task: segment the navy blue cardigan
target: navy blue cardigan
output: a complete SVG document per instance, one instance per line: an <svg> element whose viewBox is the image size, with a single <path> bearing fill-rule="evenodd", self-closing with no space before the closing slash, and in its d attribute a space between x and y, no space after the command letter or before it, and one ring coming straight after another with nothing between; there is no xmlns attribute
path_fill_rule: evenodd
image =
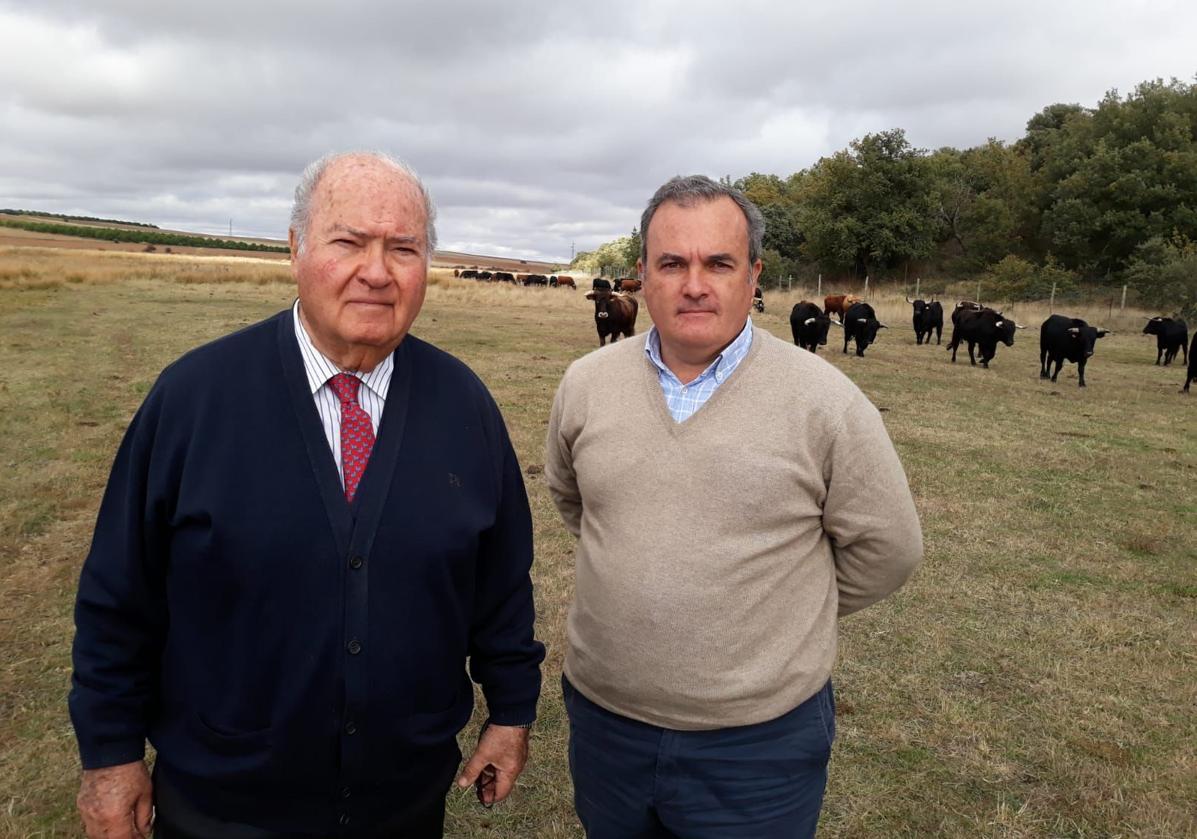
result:
<svg viewBox="0 0 1197 839"><path fill-rule="evenodd" d="M472 713L473 691L465 669L482 686L491 719L505 725L534 720L544 647L533 639L531 519L522 477L499 410L480 380L457 359L409 335L394 352L395 370L373 453L352 506L347 502L308 387L290 310L186 354L164 371L134 418L116 457L78 589L70 709L85 769L139 760L147 737L158 750L157 767L178 791L208 813L285 831L333 834L341 822L378 823L431 784L442 792L460 757L454 738Z"/></svg>

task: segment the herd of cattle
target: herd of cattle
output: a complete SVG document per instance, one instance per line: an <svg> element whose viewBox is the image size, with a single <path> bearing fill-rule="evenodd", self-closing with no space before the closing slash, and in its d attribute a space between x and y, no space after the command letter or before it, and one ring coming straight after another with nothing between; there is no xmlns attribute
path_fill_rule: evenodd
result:
<svg viewBox="0 0 1197 839"><path fill-rule="evenodd" d="M866 348L875 341L878 331L887 327L879 322L872 307L854 295L832 295L825 298L823 308L809 301L800 301L791 310L790 321L794 343L813 352L826 343L829 329L833 323L843 330L843 352L847 354L849 342L855 341L857 356L863 357ZM1109 334L1108 330L1090 325L1082 319L1052 314L1040 326L1040 377L1055 382L1065 361L1077 364L1079 386L1084 388L1086 363L1094 354L1097 340ZM962 301L956 304L951 316L953 329L947 348L954 364L960 344L967 344L971 364L976 365L979 349L981 367L987 368L995 356L998 344L1013 346L1016 331L1023 328L1001 312L972 301ZM1183 390L1188 392L1191 381L1197 380L1197 333L1191 347L1186 350L1187 326L1183 320L1154 316L1148 321L1142 333L1157 336L1157 364L1169 365L1178 353L1183 353L1188 368ZM906 300L912 305L912 323L918 344L930 343L933 333L938 346L941 342L943 323L943 307L938 301ZM830 320L833 314L838 315L838 322Z"/></svg>
<svg viewBox="0 0 1197 839"><path fill-rule="evenodd" d="M473 279L484 282L507 282L515 285L530 286L566 287L576 290L576 284L572 277L564 275L552 275L516 273L494 270L462 269L459 265L454 271L454 276L465 279Z"/></svg>
<svg viewBox="0 0 1197 839"><path fill-rule="evenodd" d="M876 341L879 330L889 328L879 321L872 306L853 294L827 295L823 306L804 300L794 305L789 316L794 344L813 352L826 343L832 324L842 330L844 354L854 341L856 356L863 357L866 349ZM998 343L1012 347L1017 330L1025 328L998 310L967 300L956 303L951 315L952 331L947 348L954 364L960 346L966 343L971 363L987 368L996 355ZM1085 370L1089 359L1094 355L1097 340L1110 333L1106 329L1092 326L1082 319L1052 314L1040 325L1040 377L1055 382L1065 362L1077 364L1079 387L1086 387ZM595 302L595 323L601 345L634 335L638 306L634 293L640 289L640 280L624 279L613 282L596 278L586 298ZM1188 393L1191 382L1197 381L1197 332L1187 350L1188 328L1184 320L1155 316L1148 321L1142 333L1157 336L1157 365L1169 366L1179 352L1188 366L1183 391ZM937 300L906 300L912 307L912 323L918 345L929 344L934 334L936 346L941 344L944 321L943 305ZM758 293L753 306L763 312L763 300Z"/></svg>

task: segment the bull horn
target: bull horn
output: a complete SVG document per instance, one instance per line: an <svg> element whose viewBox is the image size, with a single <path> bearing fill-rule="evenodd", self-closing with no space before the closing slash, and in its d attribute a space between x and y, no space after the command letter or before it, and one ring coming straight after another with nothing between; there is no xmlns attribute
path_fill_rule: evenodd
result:
<svg viewBox="0 0 1197 839"><path fill-rule="evenodd" d="M907 294L905 297L906 302L910 303L914 302L910 300L910 299Z"/></svg>
<svg viewBox="0 0 1197 839"><path fill-rule="evenodd" d="M804 321L804 325L810 325L810 324L815 322L815 317L810 317L812 318L809 318Z"/></svg>
<svg viewBox="0 0 1197 839"><path fill-rule="evenodd" d="M1015 324L1015 328L1018 329L1025 329L1026 327L1027 326Z"/></svg>
<svg viewBox="0 0 1197 839"><path fill-rule="evenodd" d="M1002 327L1005 321L1003 320L999 320L995 323L995 327Z"/></svg>
<svg viewBox="0 0 1197 839"><path fill-rule="evenodd" d="M830 324L842 328L843 324L841 322L835 321L829 321Z"/></svg>
<svg viewBox="0 0 1197 839"><path fill-rule="evenodd" d="M1075 335L1079 334L1079 327L1073 327L1068 329L1068 330L1071 334Z"/></svg>
<svg viewBox="0 0 1197 839"><path fill-rule="evenodd" d="M887 326L881 323L878 323L878 327L879 329L883 329L888 328Z"/></svg>

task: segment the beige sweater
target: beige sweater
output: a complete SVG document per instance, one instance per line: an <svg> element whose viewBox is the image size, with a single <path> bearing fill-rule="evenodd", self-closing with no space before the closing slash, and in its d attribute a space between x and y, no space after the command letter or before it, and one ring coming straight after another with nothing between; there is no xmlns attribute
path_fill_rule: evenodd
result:
<svg viewBox="0 0 1197 839"><path fill-rule="evenodd" d="M921 530L905 475L878 413L861 391L832 365L757 328L748 356L699 411L681 425L670 418L655 370L644 354L644 334L598 350L572 363L559 386L550 417L545 472L551 493L576 543L576 595L568 617L565 674L586 697L618 714L667 728L693 730L752 724L781 716L815 693L828 680L836 654L837 618L882 599L904 583L922 556Z"/></svg>

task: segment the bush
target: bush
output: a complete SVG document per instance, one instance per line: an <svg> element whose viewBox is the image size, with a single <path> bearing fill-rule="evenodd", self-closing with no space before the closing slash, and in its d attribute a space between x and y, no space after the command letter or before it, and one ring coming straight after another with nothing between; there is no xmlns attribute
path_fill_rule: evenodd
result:
<svg viewBox="0 0 1197 839"><path fill-rule="evenodd" d="M1011 301L1041 300L1050 298L1054 284L1057 296L1068 294L1075 290L1077 285L1076 275L1058 265L1050 256L1045 266L1038 266L1015 255L1008 255L1000 261L989 266L982 278L985 298L998 298Z"/></svg>
<svg viewBox="0 0 1197 839"><path fill-rule="evenodd" d="M1156 237L1140 245L1126 273L1127 283L1134 286L1139 298L1146 307L1167 315L1197 320L1197 244L1180 237L1171 241Z"/></svg>

